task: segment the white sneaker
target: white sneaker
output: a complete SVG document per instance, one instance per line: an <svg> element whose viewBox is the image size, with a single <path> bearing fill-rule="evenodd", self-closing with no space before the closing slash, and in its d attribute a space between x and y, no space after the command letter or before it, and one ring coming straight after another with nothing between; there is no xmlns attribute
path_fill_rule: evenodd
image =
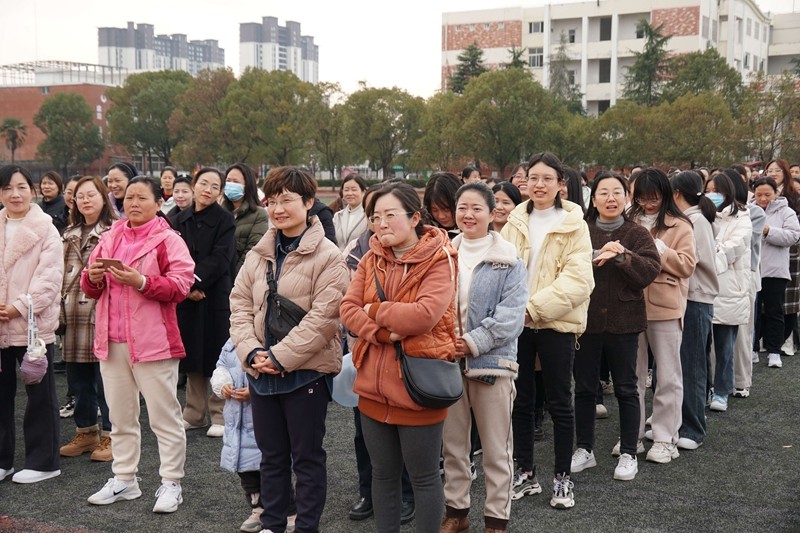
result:
<svg viewBox="0 0 800 533"><path fill-rule="evenodd" d="M102 489L89 497L87 501L91 504L98 505L107 505L120 500L132 500L138 498L142 495L138 485L138 479L128 480L122 480L114 477L109 479Z"/></svg>
<svg viewBox="0 0 800 533"><path fill-rule="evenodd" d="M694 450L700 447L704 443L695 441L688 438L682 437L677 440L676 446L680 449L689 450Z"/></svg>
<svg viewBox="0 0 800 533"><path fill-rule="evenodd" d="M768 367L775 368L782 368L782 363L781 359L780 354L774 353L770 353L768 357Z"/></svg>
<svg viewBox="0 0 800 533"><path fill-rule="evenodd" d="M727 411L728 404L728 400L726 396L714 394L712 396L712 400L709 407L710 410L719 412L723 412Z"/></svg>
<svg viewBox="0 0 800 533"><path fill-rule="evenodd" d="M652 462L664 464L669 463L672 459L676 459L680 455L675 445L667 442L655 442L648 452L646 459Z"/></svg>
<svg viewBox="0 0 800 533"><path fill-rule="evenodd" d="M653 437L653 430L651 429L645 431L644 435L646 439L651 441L654 440Z"/></svg>
<svg viewBox="0 0 800 533"><path fill-rule="evenodd" d="M611 455L615 457L619 457L621 453L621 441L618 440L616 444L612 449ZM640 439L637 443L636 455L646 452L644 446L641 440Z"/></svg>
<svg viewBox="0 0 800 533"><path fill-rule="evenodd" d="M646 419L645 424L647 426L652 426L653 415L652 414Z"/></svg>
<svg viewBox="0 0 800 533"><path fill-rule="evenodd" d="M636 457L633 457L627 453L620 456L618 464L615 469L613 477L617 480L633 480L638 472L638 462Z"/></svg>
<svg viewBox="0 0 800 533"><path fill-rule="evenodd" d="M163 483L155 493L157 500L152 511L155 513L170 513L175 512L183 501L182 494L182 488L178 483L172 482L166 482L168 483Z"/></svg>
<svg viewBox="0 0 800 533"><path fill-rule="evenodd" d="M568 509L574 507L574 483L570 480L570 476L565 474L558 474L553 481L553 491L550 503L551 506L557 509Z"/></svg>
<svg viewBox="0 0 800 533"><path fill-rule="evenodd" d="M603 419L608 418L609 414L607 408L602 404L596 404L595 417L597 419Z"/></svg>
<svg viewBox="0 0 800 533"><path fill-rule="evenodd" d="M224 433L224 426L220 424L212 424L207 431L206 434L209 437L216 438L223 437Z"/></svg>
<svg viewBox="0 0 800 533"><path fill-rule="evenodd" d="M749 397L750 394L749 387L745 387L740 389L738 388L734 390L733 395L734 397L741 398L745 398Z"/></svg>
<svg viewBox="0 0 800 533"><path fill-rule="evenodd" d="M786 340L782 346L781 350L786 356L791 356L795 354L793 337L791 334Z"/></svg>
<svg viewBox="0 0 800 533"><path fill-rule="evenodd" d="M589 468L597 466L596 460L593 451L588 451L582 448L577 448L573 454L571 462L571 473L577 473Z"/></svg>
<svg viewBox="0 0 800 533"><path fill-rule="evenodd" d="M13 467L9 468L11 469L0 469L0 481L2 481L7 477L15 473L13 472L15 471Z"/></svg>
<svg viewBox="0 0 800 533"><path fill-rule="evenodd" d="M23 484L32 484L59 476L61 472L60 470L48 471L40 471L28 469L24 469L13 475L12 480L13 482Z"/></svg>
<svg viewBox="0 0 800 533"><path fill-rule="evenodd" d="M248 533L258 533L262 530L260 518L264 508L258 507L252 509L251 515L242 523L239 530Z"/></svg>
<svg viewBox="0 0 800 533"><path fill-rule="evenodd" d="M759 353L755 351L752 352L751 362L754 364L759 363L760 361Z"/></svg>

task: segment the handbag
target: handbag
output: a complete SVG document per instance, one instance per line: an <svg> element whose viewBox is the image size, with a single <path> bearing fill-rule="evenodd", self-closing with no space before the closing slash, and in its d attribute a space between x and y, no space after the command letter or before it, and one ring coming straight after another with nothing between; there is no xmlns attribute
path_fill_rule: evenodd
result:
<svg viewBox="0 0 800 533"><path fill-rule="evenodd" d="M413 357L406 355L400 341L395 342L396 358L400 363L402 377L406 390L413 401L423 407L439 409L446 408L457 402L463 394L463 385L459 363L437 359ZM385 294L379 282L376 271L374 277L380 301L386 301Z"/></svg>
<svg viewBox="0 0 800 533"><path fill-rule="evenodd" d="M27 293L28 315L28 343L26 352L20 365L20 372L22 380L26 385L34 385L40 383L46 374L48 366L47 353L47 348L45 342L38 336L38 327L35 320L33 309L33 303L31 295Z"/></svg>
<svg viewBox="0 0 800 533"><path fill-rule="evenodd" d="M268 302L268 310L267 331L272 341L280 342L292 329L298 325L305 316L307 312L289 299L277 293L277 285L273 271L272 263L268 263L267 279L269 291L267 298Z"/></svg>

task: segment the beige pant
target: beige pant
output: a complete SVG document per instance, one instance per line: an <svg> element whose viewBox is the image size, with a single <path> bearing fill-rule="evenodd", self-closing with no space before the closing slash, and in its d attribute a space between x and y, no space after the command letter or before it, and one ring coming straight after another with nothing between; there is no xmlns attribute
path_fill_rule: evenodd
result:
<svg viewBox="0 0 800 533"><path fill-rule="evenodd" d="M183 419L191 425L199 427L205 426L207 422L206 414L209 413L212 424L224 425L223 411L224 405L224 400L210 392L210 379L199 373L187 373L186 392L186 404L183 410Z"/></svg>
<svg viewBox="0 0 800 533"><path fill-rule="evenodd" d="M117 477L124 480L133 479L137 473L141 450L141 434L139 393L143 396L146 403L150 426L157 439L160 458L160 474L162 482L179 481L183 478L186 452L186 438L181 417L181 409L176 394L179 359L168 359L131 365L128 345L124 343L109 343L109 356L107 361L101 361L100 366L112 427L111 433L113 461L112 470Z"/></svg>
<svg viewBox="0 0 800 533"><path fill-rule="evenodd" d="M680 348L682 340L682 326L680 320L676 320L648 321L648 329L640 335L637 362L637 370L639 399L642 415L640 419L639 435L640 439L644 437L645 425L645 394L648 365L648 344L653 354L656 366L656 387L653 397L652 426L654 442L676 443L679 437L678 432L682 422L683 382L680 354Z"/></svg>
<svg viewBox="0 0 800 533"><path fill-rule="evenodd" d="M443 431L443 451L445 475L444 493L446 505L456 509L468 509L470 505L471 474L470 470L471 426L470 406L474 414L481 441L486 493L484 516L509 520L511 507L511 486L514 472L513 461L513 445L511 415L516 390L512 377L498 377L494 386L464 378L464 394L458 402L449 408Z"/></svg>
<svg viewBox="0 0 800 533"><path fill-rule="evenodd" d="M734 363L735 385L735 389L742 389L751 387L752 383L752 353L754 322L755 315L754 310L755 297L757 287L754 273L749 272L750 291L748 293L749 316L747 325L739 325L734 351Z"/></svg>

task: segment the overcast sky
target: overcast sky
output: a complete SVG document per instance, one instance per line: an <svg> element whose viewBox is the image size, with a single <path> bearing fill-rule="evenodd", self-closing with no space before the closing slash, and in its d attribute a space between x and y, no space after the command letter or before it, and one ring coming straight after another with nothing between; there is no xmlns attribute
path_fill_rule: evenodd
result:
<svg viewBox="0 0 800 533"><path fill-rule="evenodd" d="M98 27L125 27L128 21L154 24L156 34L184 33L190 40L217 39L225 50L226 64L239 74L239 22L260 22L263 16L276 16L282 26L287 19L301 22L302 35L312 35L320 48L320 81L340 82L346 92L355 91L361 79L373 87L398 86L416 95L428 97L440 87L441 21L443 12L503 7L545 5L546 0L509 1L501 0L413 0L397 1L375 0L296 0L288 1L221 0L136 0L127 2L91 0L0 0L3 28L0 32L0 65L37 60L64 60L88 63L97 63ZM800 8L800 0L756 0L764 11L785 12ZM559 0L551 3L566 3L572 0Z"/></svg>

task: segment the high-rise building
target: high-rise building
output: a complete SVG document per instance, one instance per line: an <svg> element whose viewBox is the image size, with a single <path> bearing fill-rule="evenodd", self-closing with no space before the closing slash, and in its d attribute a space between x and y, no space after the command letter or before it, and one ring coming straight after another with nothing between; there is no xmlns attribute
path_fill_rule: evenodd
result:
<svg viewBox="0 0 800 533"><path fill-rule="evenodd" d="M300 22L286 21L286 26L279 26L277 17L262 17L262 23L240 23L240 70L251 67L267 70L280 70L292 72L301 80L316 84L319 80L318 70L319 58L319 46L314 44L314 37L301 35Z"/></svg>
<svg viewBox="0 0 800 533"><path fill-rule="evenodd" d="M550 4L539 7L516 7L444 13L442 24L442 88L445 89L462 50L474 42L483 49L486 66L494 69L510 61L510 48L521 50L535 79L548 87L550 58L555 55L563 40L570 60L568 66L571 77L583 96L583 104L588 113L596 115L617 102L622 96L627 67L634 65L634 52L642 52L645 40L638 23L644 19L654 26L663 25L662 34L671 36L667 46L671 55L685 54L713 47L745 78L757 72L773 73L770 63L773 55L782 54L781 64L788 63L790 54L798 55L800 48L796 35L800 22L800 16L787 20L780 29L786 40L793 40L794 44L771 48L772 31L771 18L760 9L754 0L649 0L593 0L579 3Z"/></svg>
<svg viewBox="0 0 800 533"><path fill-rule="evenodd" d="M131 74L140 71L165 70L183 70L195 75L201 70L225 68L224 50L218 46L218 40L200 40L188 41L186 34L155 35L153 25L149 24L128 22L127 28L98 28L99 64L127 69Z"/></svg>

